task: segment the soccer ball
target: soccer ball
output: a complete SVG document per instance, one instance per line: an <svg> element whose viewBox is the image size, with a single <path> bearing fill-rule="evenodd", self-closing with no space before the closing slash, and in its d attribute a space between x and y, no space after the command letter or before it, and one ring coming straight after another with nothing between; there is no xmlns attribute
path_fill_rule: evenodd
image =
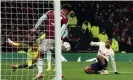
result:
<svg viewBox="0 0 133 80"><path fill-rule="evenodd" d="M70 43L67 42L63 42L62 45L62 50L65 51L70 51L71 47Z"/></svg>

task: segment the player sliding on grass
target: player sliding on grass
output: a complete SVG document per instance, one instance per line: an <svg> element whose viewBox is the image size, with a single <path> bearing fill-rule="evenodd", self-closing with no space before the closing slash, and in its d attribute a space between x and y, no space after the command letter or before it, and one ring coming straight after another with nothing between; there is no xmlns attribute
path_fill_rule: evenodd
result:
<svg viewBox="0 0 133 80"><path fill-rule="evenodd" d="M8 41L9 45L15 46L19 48L23 47L28 48L27 55L27 59L25 64L17 65L12 65L12 67L13 71L14 71L19 68L24 68L28 67L30 69L34 68L36 65L36 64L38 57L38 53L40 50L40 46L39 46L41 42L45 37L45 34L44 34L35 41L33 41L29 42L29 46L28 44L20 43L16 43L12 41L8 38Z"/></svg>
<svg viewBox="0 0 133 80"><path fill-rule="evenodd" d="M90 74L109 74L107 70L108 63L109 61L109 57L111 59L112 65L113 70L115 74L120 74L117 72L116 65L114 58L114 54L115 56L114 52L110 46L111 46L111 42L112 41L108 40L105 42L91 42L90 45L93 46L99 46L99 48L98 53L96 59L97 57L97 62L94 63L89 66L88 65L85 69L85 73ZM99 72L103 70L103 73Z"/></svg>
<svg viewBox="0 0 133 80"><path fill-rule="evenodd" d="M46 39L44 40L43 41L40 48L39 57L37 63L38 69L38 73L34 79L39 79L43 72L43 62L44 54L47 53L48 59L48 67L47 71L51 70L51 52L50 50L52 45L53 46L55 42L55 30L54 15L54 10L49 10L49 11L42 15L38 20L34 28L30 30L32 31L32 33L37 30L43 21L46 21L46 25L44 26L46 30L44 30L46 34ZM67 28L68 22L68 18L67 16L71 10L70 5L67 4L63 5L61 11L60 10L61 17L60 15L59 19L61 22L61 26L58 26L62 28L58 31L61 31L61 35L62 39L66 37L68 33ZM50 52L49 53L48 53L46 52Z"/></svg>

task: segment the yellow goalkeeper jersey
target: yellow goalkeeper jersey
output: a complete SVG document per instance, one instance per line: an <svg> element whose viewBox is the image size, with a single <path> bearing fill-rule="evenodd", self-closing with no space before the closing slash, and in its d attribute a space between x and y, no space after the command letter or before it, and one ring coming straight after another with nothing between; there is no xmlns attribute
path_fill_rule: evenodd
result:
<svg viewBox="0 0 133 80"><path fill-rule="evenodd" d="M39 49L41 48L38 47L36 51L34 51L30 48L27 53L27 56L30 58L37 58L40 50Z"/></svg>
<svg viewBox="0 0 133 80"><path fill-rule="evenodd" d="M32 50L32 47L29 47L29 49L27 53L28 58L37 58L39 54L40 49L40 45L42 41L43 39L44 41L45 35L44 33L42 36L41 36L36 40L38 44L37 50L36 51Z"/></svg>

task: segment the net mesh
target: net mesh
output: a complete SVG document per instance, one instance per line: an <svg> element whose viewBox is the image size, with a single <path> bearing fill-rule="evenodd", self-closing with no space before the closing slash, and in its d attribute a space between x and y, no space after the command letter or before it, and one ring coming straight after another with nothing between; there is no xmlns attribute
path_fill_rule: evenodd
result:
<svg viewBox="0 0 133 80"><path fill-rule="evenodd" d="M31 41L31 39L33 39L40 35L42 33L44 33L44 26L42 23L40 26L37 33L34 35L30 35L30 34L29 30L34 27L37 21L40 17L43 14L49 10L53 9L53 2L51 1L30 1L26 0L28 1L2 1L1 4L1 20L2 26L1 24L2 36L1 41L2 47L1 62L2 60L1 73L1 80L33 80L33 77L36 76L37 72L37 67L36 67L32 69L27 68L21 69L17 69L16 71L12 71L12 67L11 69L12 64L18 65L26 63L27 55L24 51L27 51L27 48L25 47L17 48L19 47L9 46L9 43L8 45L7 40L9 37L12 41L22 43L27 43ZM45 69L47 67L44 67L45 76L45 80L48 80L52 78L53 75L54 77L54 72L46 72ZM20 51L20 53L17 52ZM46 64L45 66L47 66ZM53 64L54 66L54 63Z"/></svg>

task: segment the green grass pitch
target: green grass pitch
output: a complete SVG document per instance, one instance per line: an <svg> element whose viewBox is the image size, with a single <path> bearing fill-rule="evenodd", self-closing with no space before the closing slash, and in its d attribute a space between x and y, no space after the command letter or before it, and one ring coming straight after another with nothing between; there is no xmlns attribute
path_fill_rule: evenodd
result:
<svg viewBox="0 0 133 80"><path fill-rule="evenodd" d="M133 63L130 64L129 62L118 61L116 62L118 71L119 72L121 73L118 75L116 75L112 72L108 75L102 75L86 74L84 72L84 68L91 63L89 62L90 63L86 62L63 62L63 72L64 76L63 80L133 80ZM7 61L2 61L2 64L1 69L2 67L1 74L1 78L0 80L33 80L33 78L36 74L37 72L37 68L29 70L27 68L25 69L18 69L17 71L13 72L11 69L11 64L14 64L19 63L17 64L25 63L23 61L19 61L17 62L9 60ZM45 74L46 74L44 79L39 79L42 80L49 80L54 77L55 72L54 71L46 72L45 70ZM109 71L113 71L112 70L110 63L108 69Z"/></svg>

